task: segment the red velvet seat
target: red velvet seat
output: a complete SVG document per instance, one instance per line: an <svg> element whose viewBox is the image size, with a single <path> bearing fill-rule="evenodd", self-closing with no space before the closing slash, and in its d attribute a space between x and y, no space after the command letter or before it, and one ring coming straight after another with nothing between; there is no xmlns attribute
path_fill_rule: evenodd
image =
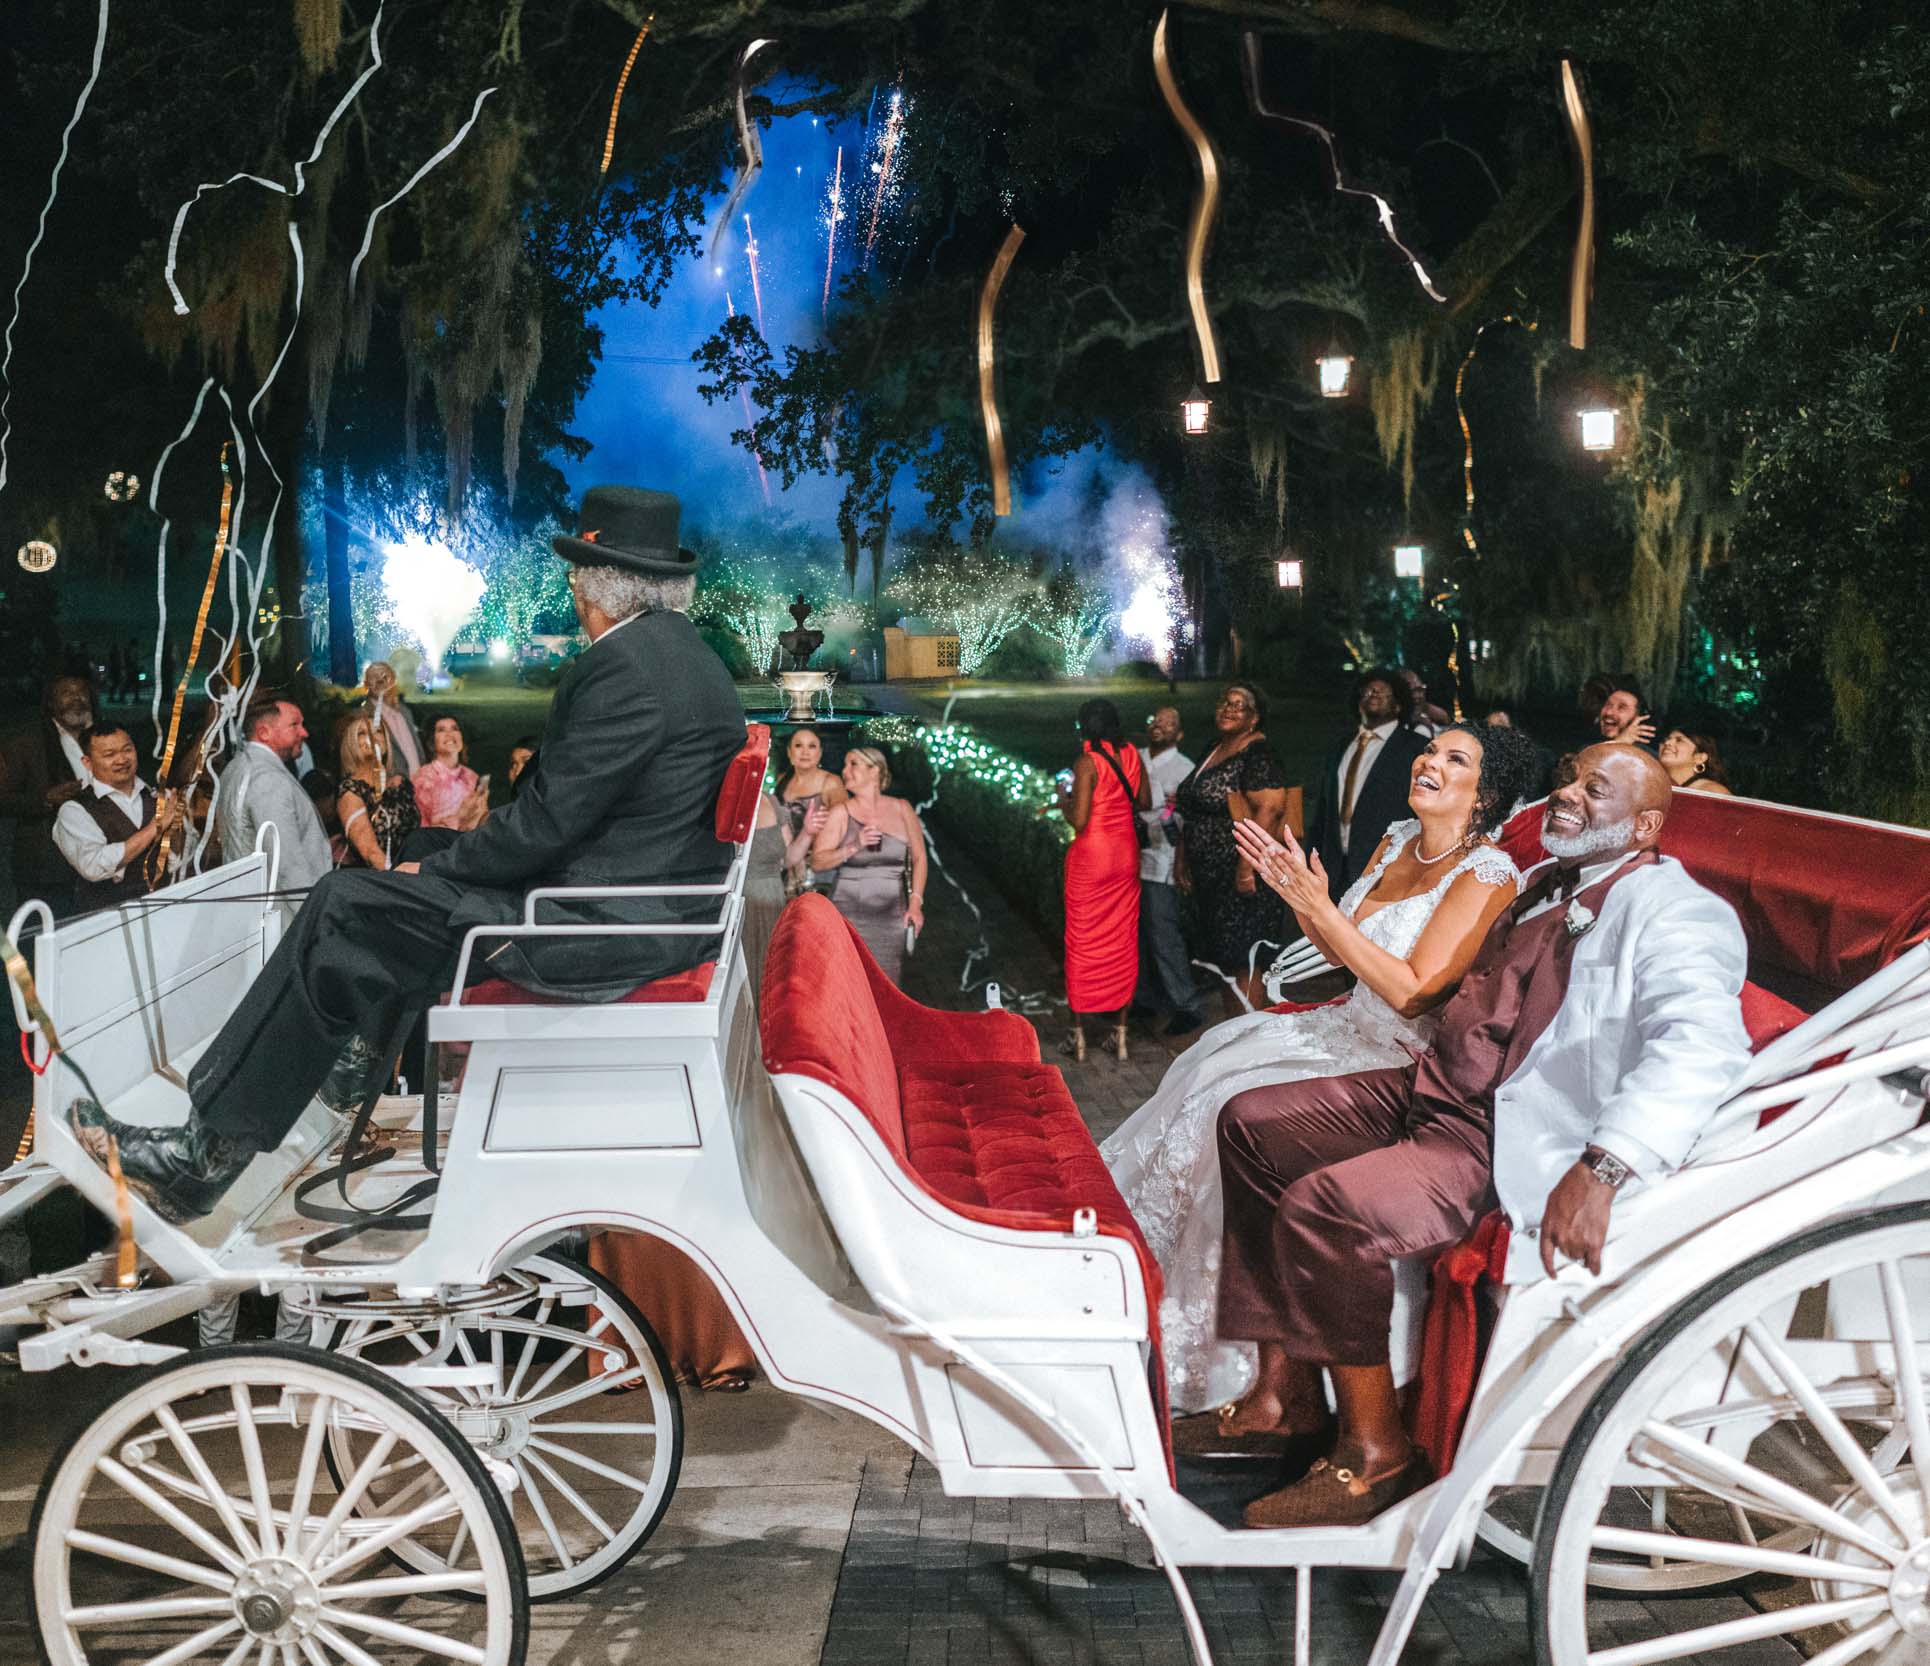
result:
<svg viewBox="0 0 1930 1666"><path fill-rule="evenodd" d="M748 724L745 743L731 760L721 785L714 816L714 829L719 842L732 847L740 846L751 834L769 755L771 731L766 724ZM697 1003L707 999L718 963L713 960L637 986L611 1004ZM566 1005L570 1003L496 977L473 984L463 995L463 1005L516 1006Z"/></svg>

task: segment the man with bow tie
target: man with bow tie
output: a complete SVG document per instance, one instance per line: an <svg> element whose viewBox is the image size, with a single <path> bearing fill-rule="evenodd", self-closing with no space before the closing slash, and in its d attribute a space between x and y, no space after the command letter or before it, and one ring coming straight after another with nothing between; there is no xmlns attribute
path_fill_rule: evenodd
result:
<svg viewBox="0 0 1930 1666"><path fill-rule="evenodd" d="M1435 1045L1409 1066L1249 1090L1224 1105L1219 1132L1225 1211L1219 1334L1263 1344L1257 1387L1221 1416L1224 1430L1277 1440L1291 1483L1247 1508L1249 1526L1359 1525L1432 1478L1402 1426L1389 1359L1393 1259L1436 1254L1460 1240L1497 1197L1517 1230L1539 1229L1544 1266L1552 1274L1558 1253L1598 1270L1617 1188L1657 1181L1684 1163L1750 1056L1739 1005L1747 948L1734 911L1656 849L1670 802L1670 779L1650 755L1607 743L1580 753L1576 775L1548 799L1541 840L1553 859L1530 873L1443 1011ZM1320 1385L1321 1370L1331 1375L1340 1414L1336 1433Z"/></svg>

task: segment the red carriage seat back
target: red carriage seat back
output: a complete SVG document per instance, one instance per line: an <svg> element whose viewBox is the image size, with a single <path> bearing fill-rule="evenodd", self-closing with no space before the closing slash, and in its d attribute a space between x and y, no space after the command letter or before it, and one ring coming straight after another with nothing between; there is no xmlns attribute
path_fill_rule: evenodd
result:
<svg viewBox="0 0 1930 1666"><path fill-rule="evenodd" d="M768 764L771 744L771 730L766 724L749 724L747 728L745 742L728 766L718 797L714 827L719 842L734 846L742 844L754 828L758 805Z"/></svg>

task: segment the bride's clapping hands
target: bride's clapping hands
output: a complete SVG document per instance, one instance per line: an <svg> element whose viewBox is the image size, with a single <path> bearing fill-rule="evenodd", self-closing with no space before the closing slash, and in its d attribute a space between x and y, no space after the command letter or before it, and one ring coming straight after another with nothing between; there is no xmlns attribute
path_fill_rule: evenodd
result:
<svg viewBox="0 0 1930 1666"><path fill-rule="evenodd" d="M1234 836L1241 853L1256 873L1300 915L1315 915L1330 904L1327 878L1317 853L1304 853L1290 830L1283 828L1286 844L1275 839L1254 821L1244 820L1234 823Z"/></svg>

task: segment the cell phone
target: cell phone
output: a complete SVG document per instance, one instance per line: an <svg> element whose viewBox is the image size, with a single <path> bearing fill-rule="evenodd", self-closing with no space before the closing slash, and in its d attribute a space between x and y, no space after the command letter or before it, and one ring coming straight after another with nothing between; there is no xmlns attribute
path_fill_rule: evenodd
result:
<svg viewBox="0 0 1930 1666"><path fill-rule="evenodd" d="M476 791L487 797L491 790L492 774L486 773L480 777Z"/></svg>
<svg viewBox="0 0 1930 1666"><path fill-rule="evenodd" d="M1074 783L1074 773L1071 769L1067 768L1057 772L1055 776L1055 782L1062 793L1068 794L1072 791Z"/></svg>

